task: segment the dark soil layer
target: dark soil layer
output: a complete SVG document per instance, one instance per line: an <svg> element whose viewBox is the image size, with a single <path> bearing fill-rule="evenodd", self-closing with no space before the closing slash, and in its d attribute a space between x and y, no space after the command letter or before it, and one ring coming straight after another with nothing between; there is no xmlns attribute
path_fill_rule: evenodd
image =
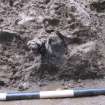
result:
<svg viewBox="0 0 105 105"><path fill-rule="evenodd" d="M103 78L105 75L105 46L104 48L105 40L104 42L105 36L105 19L104 10L105 12L104 4L104 0L101 2L85 0L0 0L0 31L1 29L0 36L0 86L12 86L16 87L26 83L26 86L30 82L36 82L42 80L47 80L51 81L53 80L86 79Z"/></svg>

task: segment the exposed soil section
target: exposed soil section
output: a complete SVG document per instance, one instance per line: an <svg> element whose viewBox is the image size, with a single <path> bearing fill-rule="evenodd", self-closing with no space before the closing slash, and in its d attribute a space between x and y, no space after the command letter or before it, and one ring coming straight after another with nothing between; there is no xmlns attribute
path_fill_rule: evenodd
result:
<svg viewBox="0 0 105 105"><path fill-rule="evenodd" d="M100 2L101 1L79 0L0 0L0 59L0 86L7 86L29 88L30 83L34 83L40 81L68 80L72 79L76 80L81 79L88 79L103 78L105 75L105 49L104 45L105 43L104 39L105 39L104 33L105 28L104 24L105 20L104 10L105 12L104 4L104 0Z"/></svg>

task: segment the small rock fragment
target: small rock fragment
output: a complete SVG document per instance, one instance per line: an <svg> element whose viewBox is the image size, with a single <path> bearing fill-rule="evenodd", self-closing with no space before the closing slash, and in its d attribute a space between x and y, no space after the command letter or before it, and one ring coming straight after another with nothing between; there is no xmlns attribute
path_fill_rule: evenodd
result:
<svg viewBox="0 0 105 105"><path fill-rule="evenodd" d="M38 16L36 19L37 23L43 23L44 19L44 17L42 16Z"/></svg>
<svg viewBox="0 0 105 105"><path fill-rule="evenodd" d="M18 88L20 89L18 90L25 90L29 89L30 86L28 82L23 82L25 83L20 83Z"/></svg>
<svg viewBox="0 0 105 105"><path fill-rule="evenodd" d="M31 16L28 16L24 14L20 14L20 16L21 20L17 23L20 25L22 25L28 22L35 20L35 18Z"/></svg>

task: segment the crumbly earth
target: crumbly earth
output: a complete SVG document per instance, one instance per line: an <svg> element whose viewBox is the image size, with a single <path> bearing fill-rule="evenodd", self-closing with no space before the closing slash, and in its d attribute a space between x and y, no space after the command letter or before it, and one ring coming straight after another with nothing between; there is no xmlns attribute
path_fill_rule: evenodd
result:
<svg viewBox="0 0 105 105"><path fill-rule="evenodd" d="M75 80L82 79L88 79L105 78L105 46L104 48L105 40L104 42L105 36L104 37L105 31L105 17L104 13L105 11L104 4L105 6L105 1L91 0L0 0L0 87L4 86L17 88L22 89L26 89L30 87L32 83L48 81L55 81L63 80L65 81L73 79Z"/></svg>
<svg viewBox="0 0 105 105"><path fill-rule="evenodd" d="M26 91L24 90L30 91L37 90L35 91L44 90L68 89L70 88L104 88L105 86L105 25L105 0L0 0L0 91L17 91L15 90ZM56 99L36 100L32 100L5 102L0 102L0 105L45 105L88 105L86 104L93 105L105 105L105 96L98 96L96 97L76 98Z"/></svg>

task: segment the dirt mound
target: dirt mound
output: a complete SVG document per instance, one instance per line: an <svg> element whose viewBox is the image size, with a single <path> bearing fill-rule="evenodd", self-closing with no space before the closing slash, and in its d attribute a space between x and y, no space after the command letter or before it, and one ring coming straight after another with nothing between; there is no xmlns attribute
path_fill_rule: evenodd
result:
<svg viewBox="0 0 105 105"><path fill-rule="evenodd" d="M73 0L29 0L31 1L25 0L0 0L0 15L1 13L0 22L0 30L1 28L0 37L0 82L1 86L3 85L10 86L8 85L15 86L19 86L20 83L29 82L36 82L42 80L63 80L76 79L99 78L103 78L105 75L104 67L105 69L104 58L104 47L103 49L104 43L104 24L101 24L103 18L104 22L104 16L99 16L99 12L104 12L104 8L102 8L103 3L97 3L87 1Z"/></svg>

